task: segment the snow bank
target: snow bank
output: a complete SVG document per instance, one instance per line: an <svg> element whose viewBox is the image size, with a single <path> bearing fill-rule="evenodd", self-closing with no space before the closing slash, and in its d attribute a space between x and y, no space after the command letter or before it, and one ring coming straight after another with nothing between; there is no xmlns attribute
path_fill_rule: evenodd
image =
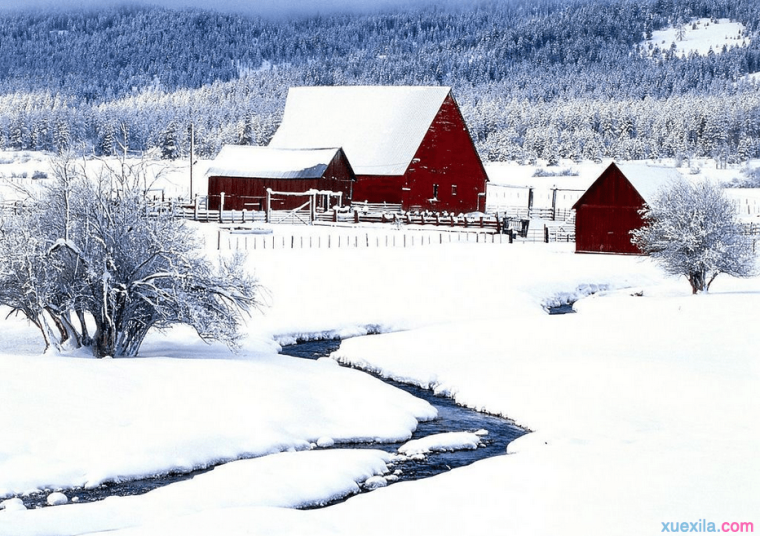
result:
<svg viewBox="0 0 760 536"><path fill-rule="evenodd" d="M433 452L441 452L463 450L473 450L479 447L481 443L479 435L475 433L465 432L450 432L446 433L436 434L422 438L409 441L397 449L399 453L406 456L413 456L419 454L427 454Z"/></svg>
<svg viewBox="0 0 760 536"><path fill-rule="evenodd" d="M361 498L324 514L331 522L341 515L341 533L350 533L356 520L372 509L384 509L421 496L414 515L426 519L426 532L453 535L464 529L447 511L464 509L482 517L481 528L497 526L507 534L604 534L612 526L616 535L658 532L666 520L752 520L760 495L760 465L755 454L760 448L760 406L751 402L760 386L756 342L751 335L760 318L756 302L760 279L737 281L723 275L709 295L692 296L684 281L597 295L576 303L578 314L559 316L512 316L484 322L466 322L345 341L334 357L346 363L360 363L391 377L406 377L423 384L432 381L463 404L506 415L535 431L510 444L508 457L494 459L442 476L390 494ZM477 481L483 497L499 497L499 504L477 506L464 490ZM401 526L414 520L403 515L396 520Z"/></svg>
<svg viewBox="0 0 760 536"><path fill-rule="evenodd" d="M387 472L386 462L390 459L390 454L377 450L333 450L283 453L255 459L233 462L187 480L142 495L110 498L103 501L0 515L0 531L4 536L33 535L51 536L121 529L154 523L167 519L174 519L200 512L243 507L269 507L292 508L319 505L360 492L360 485ZM184 534L196 534L193 529Z"/></svg>
<svg viewBox="0 0 760 536"><path fill-rule="evenodd" d="M359 372L329 365L269 354L250 361L158 358L101 360L57 357L0 356L0 398L3 402L3 431L0 443L0 497L36 489L97 485L110 480L131 478L171 471L186 471L222 460L265 455L290 449L305 450L320 437L328 436L337 441L397 441L409 438L419 419L432 419L437 413L431 405Z"/></svg>

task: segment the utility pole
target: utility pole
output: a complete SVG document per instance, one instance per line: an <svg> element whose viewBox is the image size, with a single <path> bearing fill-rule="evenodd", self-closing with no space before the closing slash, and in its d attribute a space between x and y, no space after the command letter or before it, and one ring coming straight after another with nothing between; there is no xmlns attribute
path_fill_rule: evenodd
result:
<svg viewBox="0 0 760 536"><path fill-rule="evenodd" d="M191 122L190 129L191 129L190 134L190 200L194 199L193 198L193 175L194 153L194 123Z"/></svg>

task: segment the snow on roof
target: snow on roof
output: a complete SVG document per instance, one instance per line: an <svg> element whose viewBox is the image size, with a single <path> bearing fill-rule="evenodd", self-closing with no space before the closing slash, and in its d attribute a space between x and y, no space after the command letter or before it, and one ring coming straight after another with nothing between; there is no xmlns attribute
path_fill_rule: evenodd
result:
<svg viewBox="0 0 760 536"><path fill-rule="evenodd" d="M402 86L339 86L335 87L296 87L290 88L281 125L270 143L270 147L287 148L314 148L330 146L342 147L355 172L366 175L401 175L406 171L439 109L450 92L450 87Z"/></svg>
<svg viewBox="0 0 760 536"><path fill-rule="evenodd" d="M683 175L675 168L660 166L652 166L644 164L618 164L619 168L628 180L646 202L650 202L659 189L669 184L674 181L683 180Z"/></svg>
<svg viewBox="0 0 760 536"><path fill-rule="evenodd" d="M327 167L340 149L336 148L320 149L282 149L269 147L251 146L226 145L222 149L206 173L207 176L242 177L249 177L279 179L312 179L322 177Z"/></svg>

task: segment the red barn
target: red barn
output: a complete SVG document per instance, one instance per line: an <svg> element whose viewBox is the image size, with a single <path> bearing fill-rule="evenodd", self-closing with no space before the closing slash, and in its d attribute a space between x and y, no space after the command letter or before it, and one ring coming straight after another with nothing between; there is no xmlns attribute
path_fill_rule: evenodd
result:
<svg viewBox="0 0 760 536"><path fill-rule="evenodd" d="M613 162L596 180L578 200L573 207L576 212L576 252L612 253L625 254L641 254L640 250L631 243L630 231L641 227L644 223L639 211L658 189L669 181L681 177L676 169L642 165L617 165Z"/></svg>
<svg viewBox="0 0 760 536"><path fill-rule="evenodd" d="M356 174L353 201L360 202L401 204L404 210L424 210L463 213L485 209L485 192L487 177L458 106L448 87L356 86L338 86L334 87L296 87L289 90L282 122L269 147L294 148L342 147Z"/></svg>
<svg viewBox="0 0 760 536"><path fill-rule="evenodd" d="M207 172L209 209L216 210L220 208L222 193L224 193L224 210L266 210L267 188L277 192L302 193L312 190L341 192L343 204L350 203L355 175L343 151L339 148L323 149L278 149L267 147L227 145L223 148ZM301 206L309 199L305 196L271 196L271 210L289 210ZM329 208L330 196L321 195L316 198L319 207Z"/></svg>

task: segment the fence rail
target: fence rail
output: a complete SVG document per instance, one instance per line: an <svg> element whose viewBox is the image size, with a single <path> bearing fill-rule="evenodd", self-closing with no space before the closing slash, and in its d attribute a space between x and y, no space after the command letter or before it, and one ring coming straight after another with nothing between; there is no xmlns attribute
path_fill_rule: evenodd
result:
<svg viewBox="0 0 760 536"><path fill-rule="evenodd" d="M403 213L402 204L384 203L352 202L351 205L352 210L361 212L380 213Z"/></svg>
<svg viewBox="0 0 760 536"><path fill-rule="evenodd" d="M395 248L407 248L458 243L483 244L507 244L512 242L509 235L480 232L472 232L458 231L434 233L430 232L382 234L360 234L292 235L266 235L246 234L238 232L221 230L217 232L216 246L218 250L235 250L239 251L285 249L359 249L388 247Z"/></svg>
<svg viewBox="0 0 760 536"><path fill-rule="evenodd" d="M487 212L501 214L507 217L519 219L536 219L552 221L562 221L569 220L574 218L575 210L568 208L534 207L529 208L522 206L496 205L489 205Z"/></svg>

